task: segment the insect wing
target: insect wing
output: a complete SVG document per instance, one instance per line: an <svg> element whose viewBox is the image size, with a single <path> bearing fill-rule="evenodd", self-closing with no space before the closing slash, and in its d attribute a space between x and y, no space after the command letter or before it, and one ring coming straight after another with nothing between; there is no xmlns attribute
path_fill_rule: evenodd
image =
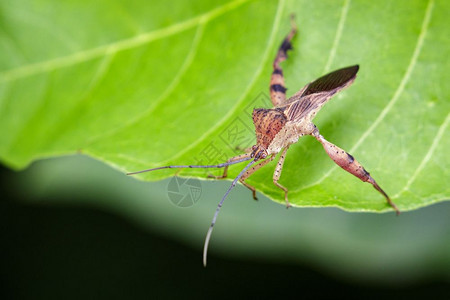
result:
<svg viewBox="0 0 450 300"><path fill-rule="evenodd" d="M301 96L306 96L312 94L323 92L329 92L333 91L335 93L346 87L353 82L359 69L359 65L355 65L337 70L323 76L309 84L306 89Z"/></svg>
<svg viewBox="0 0 450 300"><path fill-rule="evenodd" d="M354 80L359 69L359 65L355 65L337 70L323 76L307 85L306 87L291 97L288 101L290 103L286 112L288 119L292 121L296 121L305 118L312 119L320 108L335 94L351 84Z"/></svg>

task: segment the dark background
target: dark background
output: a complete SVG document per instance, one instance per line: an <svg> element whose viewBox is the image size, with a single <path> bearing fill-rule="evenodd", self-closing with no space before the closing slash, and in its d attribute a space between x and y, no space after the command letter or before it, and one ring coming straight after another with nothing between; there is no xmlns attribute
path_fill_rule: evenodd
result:
<svg viewBox="0 0 450 300"><path fill-rule="evenodd" d="M433 296L444 299L450 297L450 287L446 278L437 274L399 285L364 281L359 278L342 278L338 275L325 272L306 260L301 263L296 262L265 260L258 257L242 260L237 257L225 258L210 254L208 267L204 269L201 263L201 253L183 243L164 237L161 233L139 226L118 214L112 213L100 208L90 207L82 204L70 205L57 203L87 203L97 200L98 196L81 186L73 186L80 192L60 193L45 193L41 195L31 195L29 190L16 184L26 176L27 171L16 173L2 166L0 170L1 181L0 238L2 242L0 258L1 268L1 299L61 299L100 298L197 297L202 296L222 298L228 295L273 297L286 295L305 298L319 297L328 298L342 296L349 298L370 297L421 298Z"/></svg>

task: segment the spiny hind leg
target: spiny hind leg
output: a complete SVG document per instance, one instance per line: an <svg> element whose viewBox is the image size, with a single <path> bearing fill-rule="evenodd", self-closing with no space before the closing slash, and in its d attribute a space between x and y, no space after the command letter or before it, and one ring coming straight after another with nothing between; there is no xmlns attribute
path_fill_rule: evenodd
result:
<svg viewBox="0 0 450 300"><path fill-rule="evenodd" d="M238 155L231 158L226 161L226 163L234 162L235 161L245 158L250 157L251 153L243 153L245 154ZM227 173L229 165L225 166L223 174L221 176L217 176L210 174L208 174L207 178L222 179L223 179L227 177L228 175Z"/></svg>
<svg viewBox="0 0 450 300"><path fill-rule="evenodd" d="M270 162L275 158L275 155L273 153L270 157L265 160L262 161L256 165L247 170L242 176L239 181L245 186L252 191L252 195L254 200L257 200L256 193L256 189L252 186L244 181L249 177L255 172Z"/></svg>
<svg viewBox="0 0 450 300"><path fill-rule="evenodd" d="M271 76L270 87L270 92L271 100L274 106L278 106L285 103L286 99L286 89L282 69L280 65L281 62L287 59L287 51L293 48L292 47L291 41L293 37L297 31L297 27L295 24L294 17L292 14L291 19L291 23L292 27L290 32L285 38L280 46L276 56L273 63L273 71Z"/></svg>
<svg viewBox="0 0 450 300"><path fill-rule="evenodd" d="M286 155L286 154L289 147L288 145L282 152L273 175L273 182L274 184L285 192L285 196L286 208L293 206L289 203L288 198L288 189L282 185L278 182L280 178L282 170Z"/></svg>
<svg viewBox="0 0 450 300"><path fill-rule="evenodd" d="M348 172L352 174L357 177L364 182L367 182L373 185L374 188L378 191L384 196L388 203L395 211L398 216L400 212L396 205L392 201L389 197L364 168L354 157L342 149L324 139L323 135L320 135L318 130L316 129L312 134L323 146L325 150L329 156L335 163Z"/></svg>

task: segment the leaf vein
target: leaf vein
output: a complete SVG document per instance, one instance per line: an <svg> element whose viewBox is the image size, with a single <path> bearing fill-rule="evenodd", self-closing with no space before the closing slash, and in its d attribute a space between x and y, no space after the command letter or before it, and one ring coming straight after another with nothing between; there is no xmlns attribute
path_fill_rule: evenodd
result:
<svg viewBox="0 0 450 300"><path fill-rule="evenodd" d="M341 12L340 20L339 21L332 47L329 54L327 62L324 69L324 73L328 72L334 59L337 49L341 39L342 34L345 24L351 0L345 0Z"/></svg>
<svg viewBox="0 0 450 300"><path fill-rule="evenodd" d="M275 38L280 22L285 0L279 0L278 5L277 12L272 26L272 30L265 49L260 66L256 71L251 79L249 84L242 96L229 111L208 130L187 147L169 159L158 163L159 164L163 164L168 163L175 160L195 147L208 137L210 135L235 113L235 112L239 106L247 96L254 85L257 79L261 74L264 68L265 64L269 57L270 50L275 42L276 38Z"/></svg>
<svg viewBox="0 0 450 300"><path fill-rule="evenodd" d="M433 140L432 144L431 145L423 159L406 184L403 189L399 191L396 195L393 196L393 198L396 198L405 191L409 190L409 188L426 165L431 158L441 139L450 121L450 113L449 113L444 121L439 128L437 133Z"/></svg>
<svg viewBox="0 0 450 300"><path fill-rule="evenodd" d="M236 0L192 18L172 25L167 27L140 34L134 37L117 41L94 48L74 53L66 56L26 65L5 71L0 74L0 81L9 82L21 78L66 67L87 61L108 54L111 49L117 52L137 47L151 42L160 39L176 34L194 27L204 20L210 20L238 7L249 0Z"/></svg>
<svg viewBox="0 0 450 300"><path fill-rule="evenodd" d="M192 43L189 51L183 63L180 67L176 75L163 92L160 97L153 101L149 108L126 123L121 126L119 126L110 131L103 134L99 136L93 137L87 141L86 146L90 145L101 139L112 136L122 130L131 126L144 118L149 115L173 92L180 82L182 78L193 61L198 49L198 47L203 36L205 22L201 22L198 26Z"/></svg>
<svg viewBox="0 0 450 300"><path fill-rule="evenodd" d="M431 17L434 4L434 0L430 0L427 7L422 23L421 30L418 37L416 45L414 49L413 53L406 71L400 83L393 96L390 100L386 106L381 112L372 124L363 134L358 140L355 145L351 148L349 152L353 153L375 129L391 110L398 100L400 96L403 92L406 85L410 78L417 61L419 55L421 51ZM322 177L315 182L307 186L305 186L301 189L305 189L317 185L321 183L330 176L333 171L337 168L337 165L333 165Z"/></svg>

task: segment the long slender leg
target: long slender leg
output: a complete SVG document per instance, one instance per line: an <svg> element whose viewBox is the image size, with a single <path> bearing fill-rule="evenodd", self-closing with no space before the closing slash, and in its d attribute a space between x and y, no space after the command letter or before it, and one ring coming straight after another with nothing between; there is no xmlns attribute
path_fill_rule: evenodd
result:
<svg viewBox="0 0 450 300"><path fill-rule="evenodd" d="M289 202L288 199L288 189L280 184L279 185L278 181L281 175L282 170L286 155L287 149L288 151L289 146L287 146L282 152L280 157L273 175L273 180L274 184L285 192L285 196L286 206L288 208L292 206Z"/></svg>
<svg viewBox="0 0 450 300"><path fill-rule="evenodd" d="M256 193L256 189L252 186L245 182L245 180L249 177L255 172L270 162L275 158L275 154L272 154L270 157L247 170L242 176L239 181L245 186L252 191L252 195L254 200L257 200Z"/></svg>
<svg viewBox="0 0 450 300"><path fill-rule="evenodd" d="M242 159L249 157L251 153L243 153L245 154L238 155L228 159L226 163L230 163ZM223 179L227 177L228 175L227 173L229 165L227 165L224 167L224 171L222 175L221 176L217 176L210 174L207 176L208 178Z"/></svg>
<svg viewBox="0 0 450 300"><path fill-rule="evenodd" d="M293 48L291 42L293 36L297 33L297 28L295 24L292 15L291 20L292 28L288 35L285 38L280 46L276 56L273 63L273 71L271 76L270 87L270 92L271 100L274 106L277 106L284 103L286 100L286 89L282 69L280 65L281 62L287 59L287 51Z"/></svg>
<svg viewBox="0 0 450 300"><path fill-rule="evenodd" d="M214 165L171 165L159 167L148 169L132 172L126 173L128 175L133 175L157 170L166 169L171 169L176 168L174 169L189 168L220 168L227 167L230 165L250 160L251 159L250 155L246 155L248 156L242 156L242 158L241 159L237 159L231 162L227 162Z"/></svg>
<svg viewBox="0 0 450 300"><path fill-rule="evenodd" d="M375 189L381 193L386 199L388 203L395 211L397 215L401 212L399 210L397 207L391 200L389 197L364 168L354 157L342 149L324 139L323 135L320 135L317 129L311 134L323 145L325 150L329 156L335 163L348 172L352 174L357 177L364 182L367 182L373 185Z"/></svg>

